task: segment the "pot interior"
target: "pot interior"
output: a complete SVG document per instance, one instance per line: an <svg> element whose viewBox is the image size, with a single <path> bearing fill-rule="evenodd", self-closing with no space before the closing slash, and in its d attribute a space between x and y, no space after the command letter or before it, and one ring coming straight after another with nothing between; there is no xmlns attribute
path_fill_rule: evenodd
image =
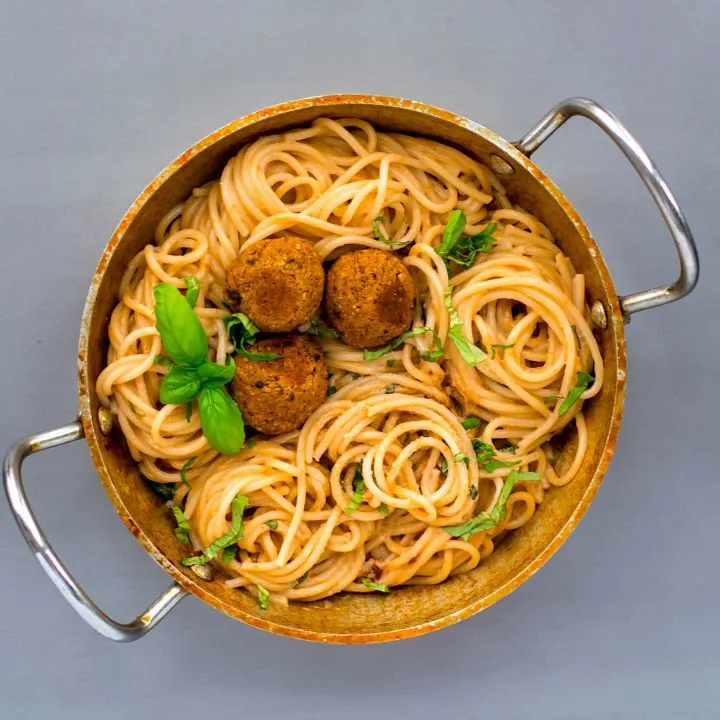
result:
<svg viewBox="0 0 720 720"><path fill-rule="evenodd" d="M124 521L150 554L187 589L231 616L272 631L303 638L335 642L367 642L396 639L436 629L491 605L533 574L562 543L580 519L598 487L610 459L620 423L625 383L625 352L623 322L617 297L600 253L573 208L544 174L507 142L469 120L418 103L374 96L328 96L279 105L249 116L220 129L184 153L155 179L134 203L114 233L99 264L89 294L82 325L79 356L81 413L91 453L107 492ZM168 209L183 201L195 187L219 176L223 166L244 144L260 135L306 124L321 116L363 118L382 129L421 135L456 146L496 170L510 197L547 224L560 247L586 277L589 302L601 301L607 314L607 328L596 332L606 368L606 380L601 394L585 405L590 447L580 472L569 485L549 491L541 507L523 527L505 536L492 555L473 571L437 586L397 588L387 596L343 594L321 601L260 610L252 597L244 592L226 588L218 574L211 583L201 580L178 562L187 550L175 540L167 511L159 498L142 482L117 427L106 437L99 431L95 382L106 361L108 318L117 301L118 283L130 259L153 239L155 226ZM570 448L559 446L560 464Z"/></svg>

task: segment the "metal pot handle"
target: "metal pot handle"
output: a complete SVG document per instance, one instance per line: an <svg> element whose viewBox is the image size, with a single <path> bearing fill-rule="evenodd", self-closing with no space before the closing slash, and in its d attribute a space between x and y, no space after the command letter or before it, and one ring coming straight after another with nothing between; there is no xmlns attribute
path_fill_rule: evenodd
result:
<svg viewBox="0 0 720 720"><path fill-rule="evenodd" d="M620 297L620 305L627 320L632 313L660 306L681 299L692 291L697 283L699 271L699 261L693 237L686 220L675 198L654 163L617 117L593 100L581 97L573 97L562 101L546 114L530 131L514 144L520 151L528 157L571 117L580 115L594 122L613 140L633 166L653 198L669 230L677 250L680 266L679 278L672 285L654 288Z"/></svg>
<svg viewBox="0 0 720 720"><path fill-rule="evenodd" d="M102 612L78 584L54 551L39 526L30 506L24 489L21 471L24 459L34 453L79 440L84 436L82 424L78 420L68 425L29 436L13 445L5 456L4 471L4 486L13 515L28 545L44 570L72 607L90 626L109 639L121 642L133 641L143 636L157 625L187 593L179 584L173 583L142 613L127 624L118 622Z"/></svg>

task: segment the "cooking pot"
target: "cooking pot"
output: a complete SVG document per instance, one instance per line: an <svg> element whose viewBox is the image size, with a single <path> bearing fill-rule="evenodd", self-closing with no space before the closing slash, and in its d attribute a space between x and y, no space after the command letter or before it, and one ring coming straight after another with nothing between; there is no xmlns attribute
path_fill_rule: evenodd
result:
<svg viewBox="0 0 720 720"><path fill-rule="evenodd" d="M500 600L541 568L566 540L590 505L610 462L620 427L626 383L626 354L624 325L634 313L678 300L692 291L698 279L698 260L691 232L677 202L650 158L615 116L590 99L572 97L553 108L520 140L513 144L467 118L421 103L383 96L335 95L305 99L274 106L234 121L192 146L160 173L132 204L108 242L92 279L80 327L78 362L80 416L69 425L30 436L12 446L5 459L4 484L15 519L35 556L69 603L91 626L110 639L129 642L145 635L189 592L228 615L265 630L302 639L339 643L362 643L395 640L425 633L464 619ZM108 354L107 326L123 271L142 247L152 241L155 225L168 209L183 201L194 188L218 177L227 160L259 135L284 131L311 122L321 116L362 118L385 130L421 135L456 146L493 169L508 190L509 195L548 226L561 249L586 278L588 302L607 373L602 392L584 407L590 440L586 458L572 484L549 491L541 508L523 527L508 535L477 569L438 585L399 588L390 594L342 594L318 602L260 609L250 594L226 587L221 576L207 582L179 563L184 551L163 514L161 500L142 482L117 427L112 427L111 416L99 406L95 386ZM103 613L81 588L48 543L28 503L21 476L22 464L27 455L84 438L109 498L132 534L173 580L172 585L130 623L120 623ZM608 134L637 171L666 222L679 257L680 275L674 284L618 297L600 252L579 215L553 182L528 158L573 115L586 117Z"/></svg>

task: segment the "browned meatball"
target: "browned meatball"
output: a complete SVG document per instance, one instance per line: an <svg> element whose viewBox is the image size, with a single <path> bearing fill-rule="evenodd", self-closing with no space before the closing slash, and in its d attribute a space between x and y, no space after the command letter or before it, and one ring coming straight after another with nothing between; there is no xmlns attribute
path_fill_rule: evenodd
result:
<svg viewBox="0 0 720 720"><path fill-rule="evenodd" d="M345 254L338 259L328 272L325 303L327 319L332 326L341 333L345 342L349 345L360 348L371 348L384 345L408 329L413 319L415 298L415 290L411 276L401 261L390 253L377 249L365 249Z"/></svg>
<svg viewBox="0 0 720 720"><path fill-rule="evenodd" d="M225 292L228 303L237 311L245 313L263 332L287 332L309 321L316 313L321 303L324 283L324 273L320 259L311 244L303 239L282 237L258 241L241 254L227 270Z"/></svg>
<svg viewBox="0 0 720 720"><path fill-rule="evenodd" d="M269 361L257 361L239 356L235 357L236 373L231 386L231 392L243 413L245 422L264 434L276 435L297 429L325 400L328 388L326 360L322 348L316 340L305 335L285 335L259 341L250 347L251 353L274 353L280 355L280 359Z"/></svg>

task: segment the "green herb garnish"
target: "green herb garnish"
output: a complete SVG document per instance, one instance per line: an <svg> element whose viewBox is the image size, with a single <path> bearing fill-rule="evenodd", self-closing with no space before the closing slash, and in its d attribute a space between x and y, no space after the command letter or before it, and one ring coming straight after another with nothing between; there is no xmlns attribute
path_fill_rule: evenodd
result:
<svg viewBox="0 0 720 720"><path fill-rule="evenodd" d="M352 481L353 488L353 492L350 498L348 505L344 508L344 512L348 515L353 514L358 508L363 501L366 487L363 477L363 473L361 464L357 464Z"/></svg>
<svg viewBox="0 0 720 720"><path fill-rule="evenodd" d="M469 494L471 499L475 500L478 496L478 489L476 485L472 484L471 483L469 490Z"/></svg>
<svg viewBox="0 0 720 720"><path fill-rule="evenodd" d="M385 517L387 517L389 513L389 507L383 502L377 508L378 512Z"/></svg>
<svg viewBox="0 0 720 720"><path fill-rule="evenodd" d="M200 281L195 277L183 277L182 279L187 288L185 298L190 307L194 308L196 305L200 289Z"/></svg>
<svg viewBox="0 0 720 720"><path fill-rule="evenodd" d="M504 350L511 349L515 346L515 343L514 343L504 345L502 344L491 344L491 358L495 360L496 354L496 349L500 349Z"/></svg>
<svg viewBox="0 0 720 720"><path fill-rule="evenodd" d="M244 424L240 410L223 386L234 377L235 368L231 359L226 366L207 361L208 347L207 338L199 318L178 289L168 283L159 283L154 289L156 327L159 333L164 347L174 365L163 378L160 388L160 401L164 404L187 404L198 396L201 426L206 438L212 447L224 454L236 454L244 446Z"/></svg>
<svg viewBox="0 0 720 720"><path fill-rule="evenodd" d="M391 384L385 387L385 394L392 394L395 392L396 388L395 384Z"/></svg>
<svg viewBox="0 0 720 720"><path fill-rule="evenodd" d="M486 359L487 355L473 343L464 336L464 327L452 302L452 288L446 288L444 296L444 304L449 313L450 319L450 328L448 334L464 360L468 365L475 366Z"/></svg>
<svg viewBox="0 0 720 720"><path fill-rule="evenodd" d="M371 590L380 592L385 593L389 593L390 589L388 585L383 583L378 583L374 582L371 578L362 578L361 583L366 587Z"/></svg>
<svg viewBox="0 0 720 720"><path fill-rule="evenodd" d="M386 362L386 366L389 367L395 367L396 363L395 359L388 359Z"/></svg>
<svg viewBox="0 0 720 720"><path fill-rule="evenodd" d="M306 571L302 576L295 581L295 586L299 585L307 579L309 575L309 571Z"/></svg>
<svg viewBox="0 0 720 720"><path fill-rule="evenodd" d="M227 547L223 550L221 558L223 564L227 565L229 562L233 561L236 557L237 549L237 545L233 544L233 545Z"/></svg>
<svg viewBox="0 0 720 720"><path fill-rule="evenodd" d="M576 373L577 381L575 385L570 391L558 410L558 415L563 416L595 380L594 376L584 371L579 371Z"/></svg>
<svg viewBox="0 0 720 720"><path fill-rule="evenodd" d="M377 216L372 222L372 228L375 239L379 240L386 244L390 249L394 249L404 247L409 244L412 240L404 241L393 241L388 238L380 225L384 220L383 216Z"/></svg>
<svg viewBox="0 0 720 720"><path fill-rule="evenodd" d="M467 430L473 429L478 427L481 425L482 421L479 417L466 417L461 423L462 427Z"/></svg>
<svg viewBox="0 0 720 720"><path fill-rule="evenodd" d="M272 530L276 530L278 528L278 524L277 520L273 519L266 521L265 525L270 529Z"/></svg>
<svg viewBox="0 0 720 720"><path fill-rule="evenodd" d="M182 467L180 471L181 482L189 488L192 487L187 479L186 474L192 465L197 461L198 457L195 456L188 459L187 461Z"/></svg>
<svg viewBox="0 0 720 720"><path fill-rule="evenodd" d="M180 507L174 506L171 508L176 521L177 527L173 530L176 537L182 544L189 545L190 541L189 533L191 528L189 522L184 514L183 510Z"/></svg>
<svg viewBox="0 0 720 720"><path fill-rule="evenodd" d="M362 358L366 361L374 360L398 348L410 338L429 332L433 333L439 350L429 353L424 353L423 356L428 355L434 355L438 352L443 355L442 345L439 338L432 329L424 327L415 327L403 333L388 344L375 350L364 350ZM390 363L389 359L386 364Z"/></svg>
<svg viewBox="0 0 720 720"><path fill-rule="evenodd" d="M270 602L270 595L269 591L262 586L258 584L257 586L258 596L258 603L261 609L266 610L269 608Z"/></svg>
<svg viewBox="0 0 720 720"><path fill-rule="evenodd" d="M507 501L517 482L524 481L540 481L540 474L533 472L521 472L513 471L506 478L495 506L489 511L481 511L478 515L467 522L457 525L444 527L444 530L454 537L461 537L466 542L472 534L494 528L505 518Z"/></svg>
<svg viewBox="0 0 720 720"><path fill-rule="evenodd" d="M460 462L460 461L464 462L468 467L469 465L470 459L468 455L464 453L460 452L459 452L453 458L455 462Z"/></svg>
<svg viewBox="0 0 720 720"><path fill-rule="evenodd" d="M442 455L439 460L440 466L440 472L443 477L446 477L448 472L448 464L447 460L444 455Z"/></svg>
<svg viewBox="0 0 720 720"><path fill-rule="evenodd" d="M193 409L192 402L187 402L186 405L185 418L187 423L188 422L189 423L192 417L192 413Z"/></svg>
<svg viewBox="0 0 720 720"><path fill-rule="evenodd" d="M232 545L236 544L238 540L242 539L244 531L243 520L243 515L245 508L249 505L249 500L246 496L238 494L232 501L231 506L231 526L227 533L213 542L205 549L201 555L182 558L181 563L186 566L197 565L203 565L214 559L220 551Z"/></svg>
<svg viewBox="0 0 720 720"><path fill-rule="evenodd" d="M520 463L520 461L504 461L496 460L495 449L490 445L478 439L473 439L472 442L478 463L485 471L491 473L495 470L502 467L512 467ZM509 450L502 450L510 453Z"/></svg>
<svg viewBox="0 0 720 720"><path fill-rule="evenodd" d="M144 479L147 484L155 493L159 495L165 500L172 500L175 494L174 485L171 483L158 483L145 478Z"/></svg>
<svg viewBox="0 0 720 720"><path fill-rule="evenodd" d="M492 235L497 229L497 224L493 222L489 223L483 230L476 234L469 236L462 236L466 223L466 217L461 210L452 210L442 236L442 240L436 251L446 262L451 261L463 267L469 267L473 264L478 253L489 253L495 241Z"/></svg>
<svg viewBox="0 0 720 720"><path fill-rule="evenodd" d="M331 385L330 387L329 385L327 392L327 396L330 396L336 393L337 391L337 387L333 385Z"/></svg>
<svg viewBox="0 0 720 720"><path fill-rule="evenodd" d="M228 336L235 346L235 351L237 355L244 357L250 360L259 362L276 360L282 357L278 354L274 353L252 353L246 347L255 343L260 330L244 313L235 313L225 316L223 319Z"/></svg>

